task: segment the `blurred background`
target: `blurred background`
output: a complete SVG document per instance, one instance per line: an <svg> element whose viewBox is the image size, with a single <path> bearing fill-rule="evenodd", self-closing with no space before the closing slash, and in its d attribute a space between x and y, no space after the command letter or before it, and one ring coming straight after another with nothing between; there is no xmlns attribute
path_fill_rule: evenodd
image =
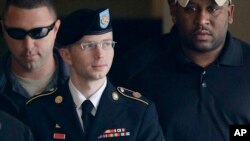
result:
<svg viewBox="0 0 250 141"><path fill-rule="evenodd" d="M62 17L68 14L74 10L85 7L86 8L91 8L108 7L110 8L113 20L114 34L114 38L118 43L115 49L116 52L115 59L117 59L125 53L135 45L153 36L168 32L172 26L172 22L169 13L169 8L166 0L53 0L57 8L59 16ZM235 9L234 22L230 27L230 31L236 36L241 39L249 43L250 43L250 11L249 7L250 3L250 0L233 0L234 4L236 5ZM0 32L0 55L4 52L6 48ZM0 0L0 11L2 14L2 8L5 0Z"/></svg>

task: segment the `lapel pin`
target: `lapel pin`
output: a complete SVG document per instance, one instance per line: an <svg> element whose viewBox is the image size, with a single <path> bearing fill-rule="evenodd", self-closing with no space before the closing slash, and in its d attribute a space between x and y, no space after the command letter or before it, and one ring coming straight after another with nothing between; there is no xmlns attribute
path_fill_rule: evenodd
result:
<svg viewBox="0 0 250 141"><path fill-rule="evenodd" d="M61 127L58 123L57 125L56 123L55 128L61 128Z"/></svg>

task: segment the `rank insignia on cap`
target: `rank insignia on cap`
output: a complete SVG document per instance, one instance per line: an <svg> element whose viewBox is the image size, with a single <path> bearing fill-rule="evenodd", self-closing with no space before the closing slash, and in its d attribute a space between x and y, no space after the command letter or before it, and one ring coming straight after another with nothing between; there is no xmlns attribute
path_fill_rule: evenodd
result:
<svg viewBox="0 0 250 141"><path fill-rule="evenodd" d="M118 94L115 92L113 92L112 95L113 100L116 100L116 102L119 98Z"/></svg>
<svg viewBox="0 0 250 141"><path fill-rule="evenodd" d="M110 18L109 9L107 9L105 10L100 13L99 12L100 23L100 27L103 29L107 28L109 24L110 20Z"/></svg>
<svg viewBox="0 0 250 141"><path fill-rule="evenodd" d="M71 13L62 19L62 20L57 36L56 41L59 45L59 47L69 47L68 45L75 43L80 40L83 36L90 35L98 35L107 33L112 31L112 23L111 12L108 8L102 7L104 8L92 9L84 9L86 8L79 9Z"/></svg>
<svg viewBox="0 0 250 141"><path fill-rule="evenodd" d="M63 133L54 133L53 136L54 139L66 139L66 135Z"/></svg>
<svg viewBox="0 0 250 141"><path fill-rule="evenodd" d="M57 96L55 99L55 103L59 104L62 103L63 99L63 97L61 96Z"/></svg>

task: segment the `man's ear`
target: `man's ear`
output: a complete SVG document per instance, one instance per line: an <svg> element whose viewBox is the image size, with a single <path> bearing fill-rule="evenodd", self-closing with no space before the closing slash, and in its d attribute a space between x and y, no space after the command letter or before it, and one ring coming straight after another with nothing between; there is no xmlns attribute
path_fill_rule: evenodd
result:
<svg viewBox="0 0 250 141"><path fill-rule="evenodd" d="M55 33L57 34L58 31L60 27L61 21L60 19L57 19L55 24L54 29Z"/></svg>
<svg viewBox="0 0 250 141"><path fill-rule="evenodd" d="M228 7L228 23L231 24L233 23L234 9L235 8L234 4L230 4Z"/></svg>
<svg viewBox="0 0 250 141"><path fill-rule="evenodd" d="M60 48L59 51L61 56L65 63L69 64L70 66L72 63L71 56L68 48L66 47L64 48Z"/></svg>

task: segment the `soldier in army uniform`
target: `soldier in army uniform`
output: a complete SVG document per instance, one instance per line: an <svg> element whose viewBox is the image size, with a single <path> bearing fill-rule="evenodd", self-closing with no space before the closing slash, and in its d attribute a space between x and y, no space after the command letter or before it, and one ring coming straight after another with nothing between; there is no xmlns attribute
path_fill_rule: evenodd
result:
<svg viewBox="0 0 250 141"><path fill-rule="evenodd" d="M27 122L33 132L35 139L43 141L51 140L84 141L105 141L109 140L130 141L163 141L164 139L161 128L158 122L158 116L154 104L142 96L141 94L122 87L115 88L107 78L106 76L111 66L114 54L114 47L116 42L113 41L113 35L109 9L96 9L98 10L81 9L74 12L62 20L62 24L58 34L57 41L61 46L60 53L65 62L70 65L70 78L68 82L64 87L60 87L47 93L31 98L27 103L25 110ZM89 111L86 117L86 111Z"/></svg>

